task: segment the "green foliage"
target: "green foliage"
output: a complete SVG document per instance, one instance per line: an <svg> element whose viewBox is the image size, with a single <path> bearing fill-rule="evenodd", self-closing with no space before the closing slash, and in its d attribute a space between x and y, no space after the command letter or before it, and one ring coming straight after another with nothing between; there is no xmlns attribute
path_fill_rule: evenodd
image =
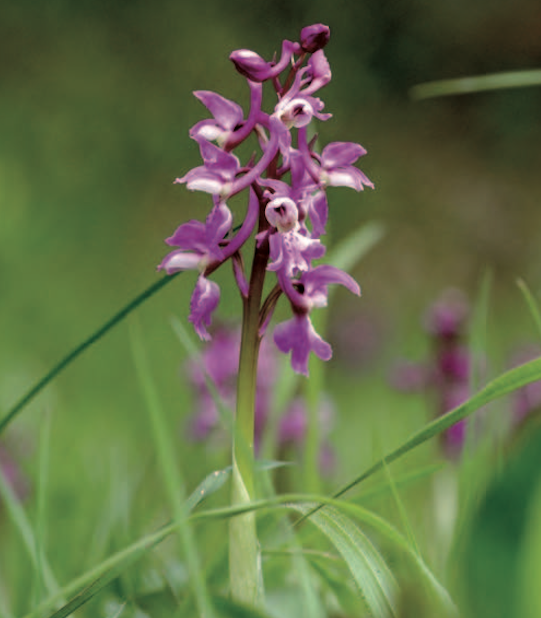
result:
<svg viewBox="0 0 541 618"><path fill-rule="evenodd" d="M369 613L377 617L385 618L397 615L397 600L398 586L393 574L378 551L367 537L352 521L337 510L331 507L326 507L311 515L310 520L331 542L346 563L366 604ZM300 512L305 515L310 511L310 505L297 507Z"/></svg>
<svg viewBox="0 0 541 618"><path fill-rule="evenodd" d="M98 618L184 617L205 613L228 617L435 616L461 616L536 618L541 614L541 523L540 434L534 423L495 437L473 431L465 462L443 463L433 437L477 410L485 417L510 411L507 395L541 377L539 359L503 374L503 350L519 339L540 337L541 321L537 300L539 269L534 249L539 245L539 92L540 74L530 53L539 38L529 3L416 3L246 2L82 2L21 0L3 5L0 25L2 96L0 103L0 233L2 300L0 319L0 431L3 445L21 440L20 461L28 492L20 496L0 474L0 618L56 618L73 614ZM330 22L336 87L329 88L328 107L336 119L321 126L322 142L344 133L368 147L367 170L379 191L364 194L364 210L354 194L333 202L330 258L338 267L353 268L386 232L388 240L362 270L363 305L381 320L382 350L362 368L338 356L327 377L320 363L311 367L312 381L302 384L288 372L280 376L273 419L261 455L274 458L278 410L301 387L315 409L322 390L338 385L338 469L330 480L318 474L318 422L314 413L306 451L298 455L297 494L270 497L236 510L224 506L229 461L211 447L188 444L181 427L192 406L180 366L195 351L172 337L170 314L185 313L194 277L164 277L149 285L172 225L200 215L201 196L184 194L170 182L194 164L198 146L181 137L201 115L190 90L214 88L225 96L247 98L233 83L226 55L234 48L260 46L270 59L277 37L296 37L300 25L319 20ZM391 360L409 346L418 351L424 344L411 327L427 300L448 281L468 287L488 262L494 275L479 294L475 354L489 356L489 383L481 371L475 379L476 394L456 410L426 424L427 406L389 391L383 377ZM227 599L226 526L231 516L256 512L269 605L257 611ZM444 474L460 487L456 517L445 540L438 526L434 494ZM535 327L521 317L505 282L522 272L534 290L519 284ZM406 105L408 89L417 99L496 90L501 92ZM221 305L227 318L237 313L237 296L225 290ZM372 444L383 426L388 454L382 458ZM129 335L122 321L137 308L137 325ZM332 308L346 316L347 305L337 293ZM284 462L264 461L258 467L271 473ZM489 309L497 345L486 334ZM303 525L291 526L290 517L310 517ZM374 215L384 223L358 227ZM173 331L180 334L182 317L173 319ZM336 483L341 500L328 498ZM435 77L475 76L434 82ZM93 333L76 347L82 333Z"/></svg>
<svg viewBox="0 0 541 618"><path fill-rule="evenodd" d="M541 567L539 548L539 488L541 484L541 427L538 422L536 427L528 428L513 446L508 463L489 485L485 494L479 501L461 545L460 566L462 584L467 601L468 616L476 616L496 618L512 616L519 618L535 616L534 608L539 607L539 586L532 582L539 582Z"/></svg>

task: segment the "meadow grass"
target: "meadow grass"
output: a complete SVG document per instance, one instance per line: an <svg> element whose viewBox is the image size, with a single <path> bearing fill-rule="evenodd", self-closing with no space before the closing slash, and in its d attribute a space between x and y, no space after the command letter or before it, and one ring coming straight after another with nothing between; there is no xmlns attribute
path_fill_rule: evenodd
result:
<svg viewBox="0 0 541 618"><path fill-rule="evenodd" d="M339 455L357 452L354 461L341 461L342 476L358 471L340 485L320 477L313 453L304 457L300 472L282 467L297 493L276 494L272 480L281 462L263 464L256 473L262 498L246 506L230 507L222 489L229 475L227 451L218 445L197 447L182 441L175 415L164 409L144 346L142 325L133 319L129 333L135 370L135 382L148 411L148 423L125 437L134 451L128 454L120 446L111 450L109 460L91 463L86 455L85 470L70 478L52 456L59 443L52 435L55 414L51 411L41 414L34 486L30 495L20 498L3 476L0 483L3 508L2 557L0 615L28 617L166 615L236 616L281 615L378 615L468 615L471 607L481 612L482 604L463 574L463 557L477 552L476 527L502 526L507 511L487 513L484 496L495 494L505 507L507 470L522 466L521 487L511 487L524 505L511 533L521 541L510 547L489 536L483 551L488 553L475 575L488 588L492 577L490 552L509 557L514 567L501 594L503 608L519 605L524 616L530 616L538 601L536 588L526 590L518 574L538 563L528 539L537 539L539 473L532 452L541 437L533 414L529 431L506 437L501 451L501 436L471 436L460 460L446 463L433 440L444 431L481 408L487 416L513 392L541 378L541 359L533 360L485 382L467 402L428 423L401 422L397 411L405 400L387 388L341 381L339 401L362 401L363 412L351 426L341 427L334 444ZM263 552L267 608L258 610L242 607L227 598L226 519L255 510ZM52 370L4 415L3 427L16 422L28 403L59 371ZM478 300L475 350L486 340L487 289ZM533 295L524 283L520 283L535 328L541 318ZM77 436L62 436L83 448L89 437L83 425ZM198 474L206 478L187 498L190 482ZM71 352L56 367L65 368L81 354ZM292 389L283 381L285 392L276 391L276 402L282 401ZM86 341L97 342L109 330L103 327ZM66 501L78 503L67 519L63 509ZM314 398L322 387L321 379L310 382ZM221 461L224 467L213 472L209 465ZM275 452L272 443L266 444L267 456ZM372 449L362 452L372 435ZM315 478L316 493L308 488Z"/></svg>

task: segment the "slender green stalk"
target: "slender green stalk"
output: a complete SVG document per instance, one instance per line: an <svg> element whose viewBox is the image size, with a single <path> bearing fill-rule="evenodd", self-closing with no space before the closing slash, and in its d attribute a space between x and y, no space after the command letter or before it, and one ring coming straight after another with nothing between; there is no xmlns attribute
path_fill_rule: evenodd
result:
<svg viewBox="0 0 541 618"><path fill-rule="evenodd" d="M243 319L237 390L237 404L232 453L232 481L231 506L247 504L254 499L253 461L254 457L254 415L258 358L260 342L259 328L261 300L269 251L263 247L256 247L252 269L248 296L243 303ZM229 560L231 595L234 600L253 606L261 606L263 602L263 588L260 552L256 529L255 512L250 512L234 518L230 521L229 534Z"/></svg>
<svg viewBox="0 0 541 618"><path fill-rule="evenodd" d="M84 340L62 359L47 373L17 402L0 422L0 435L14 417L23 409L51 382L68 366L89 347L96 342L110 330L124 319L129 314L147 299L157 292L180 273L175 273L165 277L154 283L137 296L115 314L93 333L89 337Z"/></svg>
<svg viewBox="0 0 541 618"><path fill-rule="evenodd" d="M320 493L321 485L319 472L320 434L320 430L319 425L320 421L319 414L321 399L321 390L324 379L324 375L322 363L319 359L312 358L310 361L310 379L303 383L308 415L308 421L305 444L303 463L303 478L305 491L309 493ZM317 328L320 333L322 329Z"/></svg>
<svg viewBox="0 0 541 618"><path fill-rule="evenodd" d="M26 551L31 561L35 574L41 572L42 579L43 583L49 594L57 594L59 590L59 586L49 565L43 552L39 555L36 549L38 546L32 525L20 501L17 497L13 489L5 478L0 469L0 497L2 504L13 523L19 534Z"/></svg>
<svg viewBox="0 0 541 618"><path fill-rule="evenodd" d="M45 535L45 528L47 504L47 495L49 470L51 423L51 413L48 409L42 416L39 439L39 460L38 481L36 491L35 545L35 550L38 562L38 567L36 570L33 594L34 605L41 600L43 593L46 588L44 580L44 573L45 551L46 542Z"/></svg>

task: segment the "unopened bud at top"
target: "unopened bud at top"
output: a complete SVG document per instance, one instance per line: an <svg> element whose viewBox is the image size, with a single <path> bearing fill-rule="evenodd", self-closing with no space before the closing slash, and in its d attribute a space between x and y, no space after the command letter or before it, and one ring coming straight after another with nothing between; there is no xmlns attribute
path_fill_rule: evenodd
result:
<svg viewBox="0 0 541 618"><path fill-rule="evenodd" d="M312 53L325 47L330 38L330 28L323 24L316 24L302 28L300 35L300 43L302 48L305 52Z"/></svg>
<svg viewBox="0 0 541 618"><path fill-rule="evenodd" d="M252 81L257 82L263 82L269 78L270 68L268 63L258 54L250 50L244 49L234 51L230 55L230 59L234 64L238 72Z"/></svg>

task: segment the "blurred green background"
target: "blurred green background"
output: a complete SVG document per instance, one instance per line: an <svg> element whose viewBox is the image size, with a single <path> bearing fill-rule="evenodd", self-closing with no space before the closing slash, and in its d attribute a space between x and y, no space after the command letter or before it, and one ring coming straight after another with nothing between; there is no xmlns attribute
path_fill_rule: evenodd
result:
<svg viewBox="0 0 541 618"><path fill-rule="evenodd" d="M473 298L487 269L493 274L489 327L503 355L513 343L535 337L514 280L523 276L535 293L540 288L541 192L541 88L527 88L415 102L407 94L413 85L432 80L541 66L541 13L535 0L512 0L440 3L423 0L346 2L317 0L213 1L6 1L0 9L0 407L2 413L55 362L119 308L156 279L155 268L168 249L162 240L189 218L204 218L211 204L207 196L189 193L171 181L199 163L199 153L187 130L208 113L190 93L197 89L214 90L245 105L248 89L227 58L232 49L250 48L269 59L285 38L296 39L302 26L321 21L331 26L331 41L326 50L334 78L321 94L334 118L319 125L321 142L356 140L369 150L360 165L377 187L360 195L346 189L330 190L331 219L330 246L360 224L378 219L386 228L386 236L354 272L364 291L360 301L338 292L331 313L331 322L359 317L373 327L377 343L364 354L362 335L352 357L336 346L336 360L328 365L331 386L340 386L339 408L342 437L363 426L358 404L368 411L394 357L418 353L425 343L418 323L425 308L446 286L458 286ZM52 411L52 471L61 471L53 499L64 506L64 517L72 517L96 500L90 489L76 503L67 489L82 480L91 488L93 480L152 460L152 444L132 439L148 432L148 421L133 368L127 323L120 326L68 370L9 427L8 436L34 435L44 410ZM188 414L190 394L181 376L185 353L172 331L170 316L186 319L195 276L187 272L137 312L167 415L180 419ZM241 308L228 271L215 277L223 283L220 316L231 319ZM373 459L374 447L368 446L343 474L345 478ZM190 486L213 464L211 453L207 461L185 470ZM191 462L194 447L182 443L182 424L179 420L179 457ZM423 423L423 408L404 422L409 432ZM359 456L359 441L352 441L343 453ZM83 521L73 537L87 529Z"/></svg>

